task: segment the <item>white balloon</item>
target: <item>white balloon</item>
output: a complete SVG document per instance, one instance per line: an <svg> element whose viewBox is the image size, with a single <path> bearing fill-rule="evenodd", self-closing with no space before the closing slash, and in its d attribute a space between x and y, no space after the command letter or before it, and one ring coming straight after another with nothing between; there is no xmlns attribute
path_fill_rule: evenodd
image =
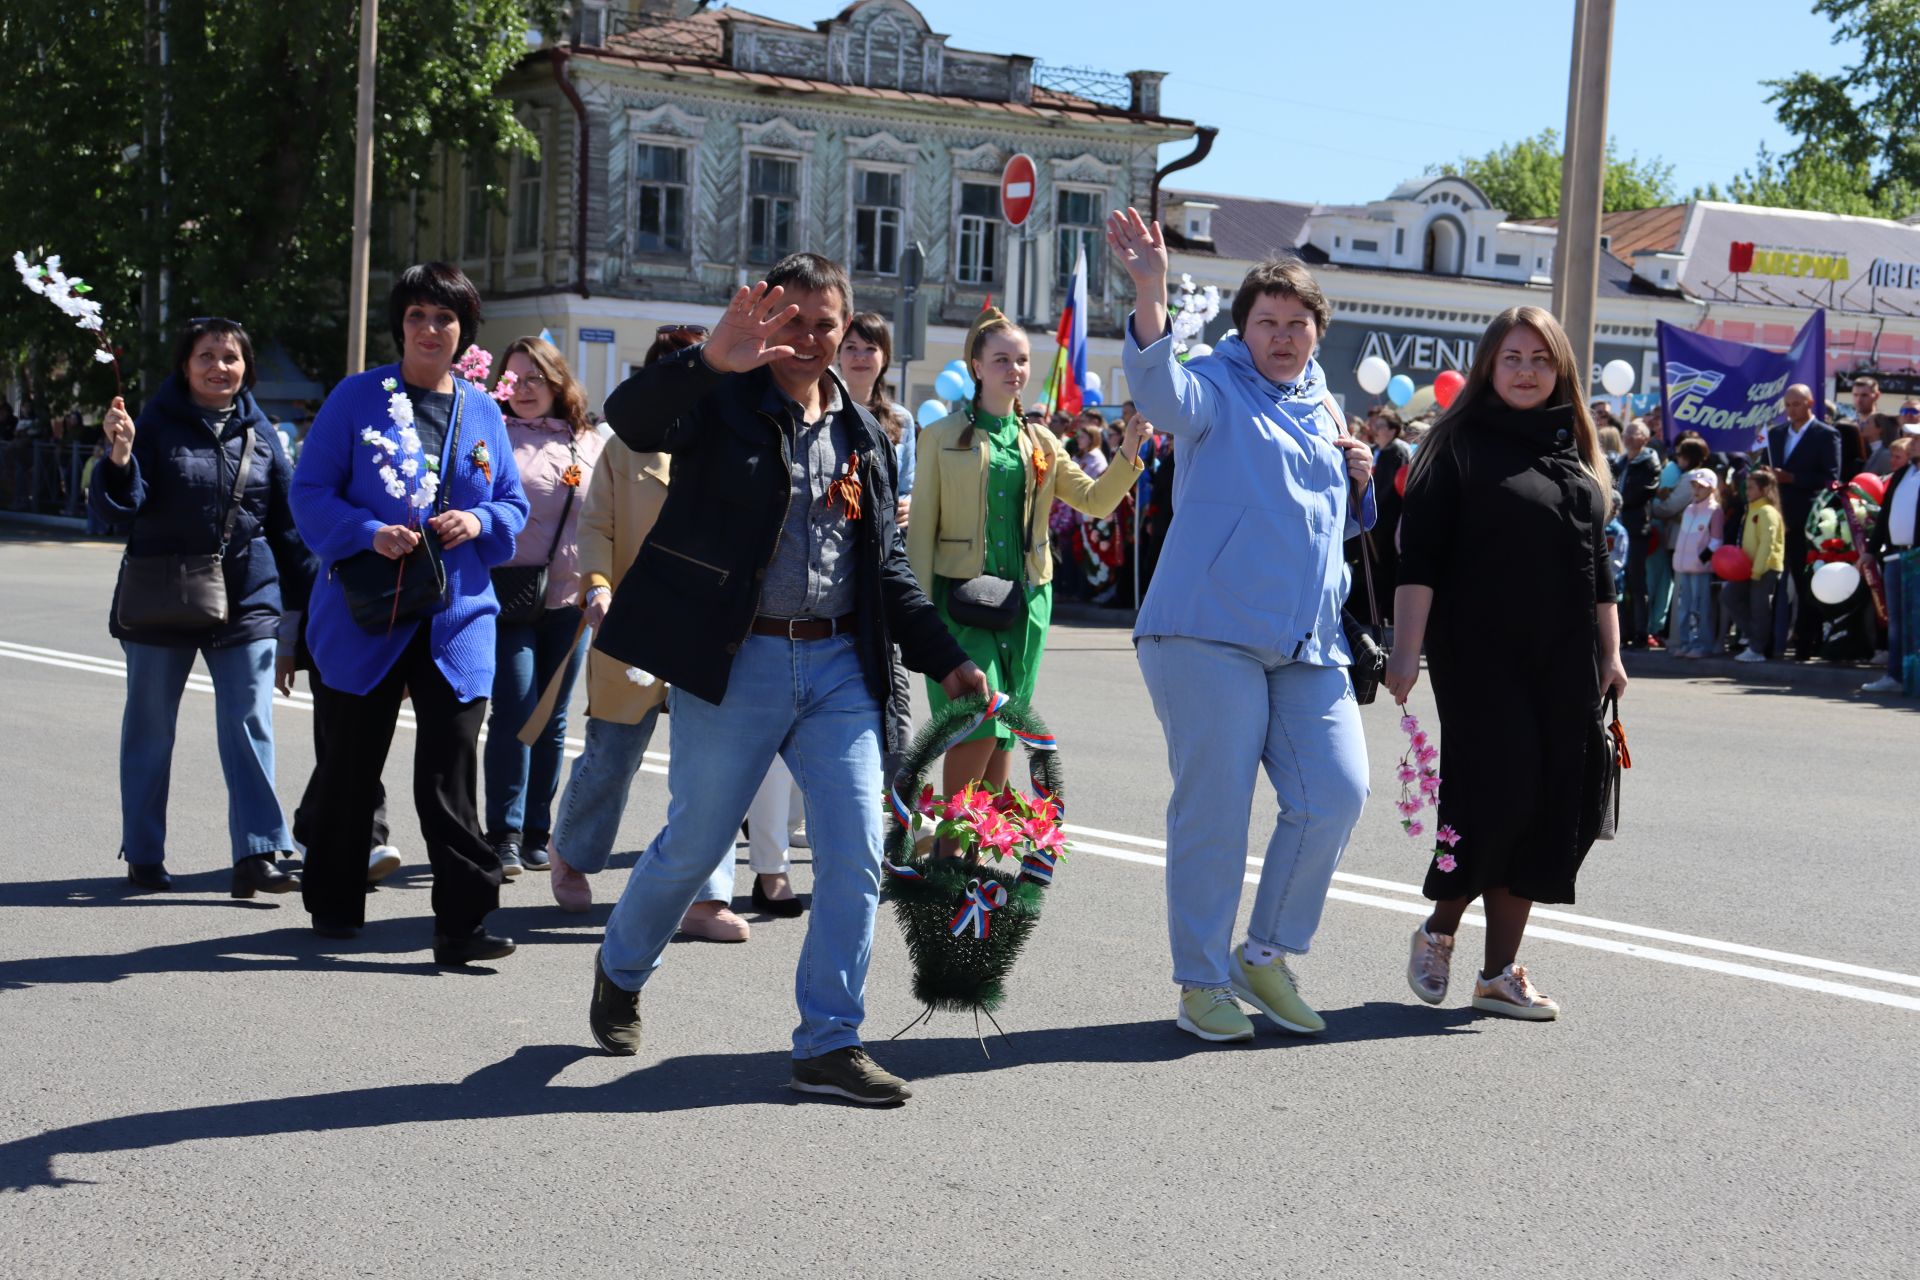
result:
<svg viewBox="0 0 1920 1280"><path fill-rule="evenodd" d="M1838 561L1825 563L1813 573L1811 582L1813 595L1821 602L1830 605L1840 605L1850 599L1858 589L1861 579L1860 571L1854 564Z"/></svg>
<svg viewBox="0 0 1920 1280"><path fill-rule="evenodd" d="M1210 345L1203 342L1194 344L1189 347L1187 354L1189 359L1197 359L1212 354L1213 349Z"/></svg>
<svg viewBox="0 0 1920 1280"><path fill-rule="evenodd" d="M1635 382L1635 372L1631 364L1624 360L1616 359L1607 363L1601 371L1601 383L1607 393L1616 396L1627 395L1632 389Z"/></svg>
<svg viewBox="0 0 1920 1280"><path fill-rule="evenodd" d="M1103 390L1103 386L1102 381L1098 373L1090 370L1086 376L1086 388L1098 392Z"/></svg>
<svg viewBox="0 0 1920 1280"><path fill-rule="evenodd" d="M1362 390L1371 395L1379 395L1385 390L1392 376L1392 369L1385 360L1377 356L1369 356L1361 361L1356 369L1356 378Z"/></svg>

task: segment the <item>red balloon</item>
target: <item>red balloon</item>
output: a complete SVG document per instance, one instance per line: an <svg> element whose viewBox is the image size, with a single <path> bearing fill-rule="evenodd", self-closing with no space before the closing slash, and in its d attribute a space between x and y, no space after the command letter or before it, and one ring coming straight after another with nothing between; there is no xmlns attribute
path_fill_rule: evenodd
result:
<svg viewBox="0 0 1920 1280"><path fill-rule="evenodd" d="M1434 397L1437 404L1444 409L1450 407L1464 383L1464 376L1456 370L1448 370L1440 373L1433 383Z"/></svg>
<svg viewBox="0 0 1920 1280"><path fill-rule="evenodd" d="M1411 464L1403 464L1396 473L1394 485L1397 495L1404 497Z"/></svg>
<svg viewBox="0 0 1920 1280"><path fill-rule="evenodd" d="M1849 483L1851 488L1877 505L1884 502L1886 481L1883 477L1867 472L1862 472L1854 477Z"/></svg>
<svg viewBox="0 0 1920 1280"><path fill-rule="evenodd" d="M1747 581L1751 578L1752 560L1740 546L1724 545L1713 553L1711 566L1717 577L1724 581L1735 582Z"/></svg>

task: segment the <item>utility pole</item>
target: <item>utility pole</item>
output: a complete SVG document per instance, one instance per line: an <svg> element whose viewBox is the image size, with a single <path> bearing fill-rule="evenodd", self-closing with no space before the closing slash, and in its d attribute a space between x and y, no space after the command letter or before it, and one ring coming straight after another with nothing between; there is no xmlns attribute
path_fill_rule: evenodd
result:
<svg viewBox="0 0 1920 1280"><path fill-rule="evenodd" d="M1553 291L1553 309L1572 345L1577 373L1584 385L1592 367L1594 316L1600 251L1599 242L1604 191L1607 107L1614 0L1577 0L1569 81L1567 123Z"/></svg>
<svg viewBox="0 0 1920 1280"><path fill-rule="evenodd" d="M371 218L373 147L373 118L378 0L362 0L356 129L356 148L353 195L353 226L349 286L348 342L346 374L361 373L365 366L366 327Z"/></svg>

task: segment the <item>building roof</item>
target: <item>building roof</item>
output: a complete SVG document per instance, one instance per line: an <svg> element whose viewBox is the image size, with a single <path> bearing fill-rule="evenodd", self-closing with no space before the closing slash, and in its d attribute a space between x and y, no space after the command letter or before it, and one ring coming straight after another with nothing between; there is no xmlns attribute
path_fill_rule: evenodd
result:
<svg viewBox="0 0 1920 1280"><path fill-rule="evenodd" d="M1601 232L1608 240L1610 254L1624 262L1630 261L1634 253L1645 250L1674 252L1678 250L1689 204L1680 203L1646 209L1617 211L1603 214ZM1514 219L1517 224L1558 227L1558 218Z"/></svg>
<svg viewBox="0 0 1920 1280"><path fill-rule="evenodd" d="M982 99L953 94L935 94L741 70L727 63L725 23L741 22L800 31L812 28L732 8L702 11L687 17L650 22L643 28L609 35L605 48L580 47L574 55L580 59L675 74L700 76L750 87L987 111L1038 120L1094 123L1136 122L1192 129L1193 121L1170 117L1147 115L1033 84L1030 104Z"/></svg>
<svg viewBox="0 0 1920 1280"><path fill-rule="evenodd" d="M1316 209L1312 204L1266 200L1241 196L1163 189L1160 200L1163 208L1185 201L1203 202L1217 206L1211 217L1212 242L1190 242L1176 228L1168 226L1164 232L1168 247L1183 251L1237 260L1258 261L1281 252L1294 253L1308 216Z"/></svg>

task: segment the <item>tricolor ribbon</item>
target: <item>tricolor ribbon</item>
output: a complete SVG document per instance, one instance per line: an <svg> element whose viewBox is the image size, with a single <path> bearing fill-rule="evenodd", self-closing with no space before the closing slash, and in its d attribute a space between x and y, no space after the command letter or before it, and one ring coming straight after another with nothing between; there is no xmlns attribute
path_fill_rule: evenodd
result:
<svg viewBox="0 0 1920 1280"><path fill-rule="evenodd" d="M984 940L989 934L991 913L1005 905L1008 899L1007 887L997 881L991 881L985 885L976 879L969 882L965 900L950 925L950 932L958 938L970 930L975 938Z"/></svg>
<svg viewBox="0 0 1920 1280"><path fill-rule="evenodd" d="M896 864L888 863L885 868L894 877L905 880L924 880L924 873L911 865Z"/></svg>
<svg viewBox="0 0 1920 1280"><path fill-rule="evenodd" d="M1022 877L1042 885L1050 885L1053 879L1058 857L1056 853L1047 850L1033 849L1024 856L1022 863Z"/></svg>

